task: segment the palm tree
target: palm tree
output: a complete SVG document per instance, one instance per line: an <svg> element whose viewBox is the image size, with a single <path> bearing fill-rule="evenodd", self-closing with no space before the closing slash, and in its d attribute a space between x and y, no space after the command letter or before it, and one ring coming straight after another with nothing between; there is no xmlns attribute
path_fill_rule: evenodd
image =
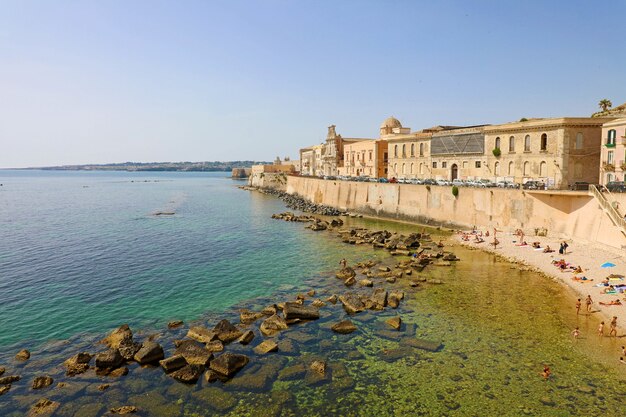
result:
<svg viewBox="0 0 626 417"><path fill-rule="evenodd" d="M610 100L606 99L601 99L598 104L602 111L606 111L612 107L612 103Z"/></svg>

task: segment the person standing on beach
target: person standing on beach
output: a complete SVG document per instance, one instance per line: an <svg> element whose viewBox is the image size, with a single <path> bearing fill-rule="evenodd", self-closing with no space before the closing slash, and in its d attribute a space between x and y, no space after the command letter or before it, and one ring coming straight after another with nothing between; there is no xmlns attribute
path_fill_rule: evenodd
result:
<svg viewBox="0 0 626 417"><path fill-rule="evenodd" d="M562 245L563 247L563 254L566 254L567 252L568 245L567 242L563 241Z"/></svg>
<svg viewBox="0 0 626 417"><path fill-rule="evenodd" d="M604 326L605 324L603 320L599 325L598 330L598 335L601 337L605 336L604 335Z"/></svg>
<svg viewBox="0 0 626 417"><path fill-rule="evenodd" d="M578 316L579 314L579 313L581 306L581 299L579 299L581 298L577 299L576 306L576 312Z"/></svg>
<svg viewBox="0 0 626 417"><path fill-rule="evenodd" d="M591 312L591 309L593 301L592 300L590 295L588 295L586 299L586 308L588 313Z"/></svg>
<svg viewBox="0 0 626 417"><path fill-rule="evenodd" d="M617 337L617 316L613 316L612 320L610 324L610 329L609 336L613 336Z"/></svg>

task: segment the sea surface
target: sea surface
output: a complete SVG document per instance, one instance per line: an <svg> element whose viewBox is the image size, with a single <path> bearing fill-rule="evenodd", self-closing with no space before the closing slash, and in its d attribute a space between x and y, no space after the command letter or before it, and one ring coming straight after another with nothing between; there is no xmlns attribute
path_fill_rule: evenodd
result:
<svg viewBox="0 0 626 417"><path fill-rule="evenodd" d="M343 256L352 264L371 259L393 268L399 260L382 250L342 243L333 232L310 232L303 224L271 219L271 214L286 211L283 202L271 196L242 190L224 173L165 173L0 171L0 367L23 378L0 398L0 416L22 416L43 396L61 404L55 416L101 416L111 407L129 404L138 406L143 416L330 416L454 416L529 415L540 416L622 416L626 399L626 367L618 362L624 338L599 338L595 333L600 317L575 314L573 295L560 284L482 252L458 246L446 246L462 260L448 267L430 266L412 277L441 280L443 285L423 283L411 288L406 277L393 284L377 279L374 285L406 292L399 308L348 317L339 304L322 307L320 320L291 327L276 338L285 348L268 356L254 354L250 346L230 345L225 349L250 355L251 363L229 382L178 384L159 369L131 364L128 376L115 378L88 373L71 378L65 376L62 362L77 352L103 350L96 342L117 326L128 322L139 341L151 335L163 345L168 356L174 349L173 340L183 338L190 323L211 327L224 317L237 323L239 308L258 310L273 303L289 300L312 289L321 300L348 290L334 275ZM367 219L344 218L347 225L407 233L424 230L422 226ZM350 335L335 335L329 326L349 317L359 329ZM328 376L320 380L305 369L315 359L328 361ZM33 377L45 374L54 377L55 385L37 392L29 388ZM415 347L415 340L442 343L435 353ZM22 347L32 350L31 360L19 363L12 358ZM404 323L400 331L393 331L384 321L399 315ZM177 319L186 321L183 328L168 331L166 322ZM549 364L554 374L547 382L539 375L544 364ZM437 239L453 243L445 231L427 229ZM578 325L582 336L575 340L570 333ZM105 382L110 387L103 392L96 388Z"/></svg>

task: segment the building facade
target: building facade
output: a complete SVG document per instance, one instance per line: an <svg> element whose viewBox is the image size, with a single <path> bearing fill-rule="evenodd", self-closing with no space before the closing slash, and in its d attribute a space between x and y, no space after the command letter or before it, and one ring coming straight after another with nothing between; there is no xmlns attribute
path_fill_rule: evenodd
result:
<svg viewBox="0 0 626 417"><path fill-rule="evenodd" d="M300 149L300 174L307 176L318 176L322 175L322 150L325 145L321 144L305 148Z"/></svg>
<svg viewBox="0 0 626 417"><path fill-rule="evenodd" d="M601 142L600 179L600 183L604 185L612 181L626 181L626 118L620 118L604 123L602 127Z"/></svg>
<svg viewBox="0 0 626 417"><path fill-rule="evenodd" d="M372 178L377 178L386 177L387 142L383 140L375 140L365 140L351 143L344 145L344 161L343 166L339 171L340 175L355 177L364 176Z"/></svg>

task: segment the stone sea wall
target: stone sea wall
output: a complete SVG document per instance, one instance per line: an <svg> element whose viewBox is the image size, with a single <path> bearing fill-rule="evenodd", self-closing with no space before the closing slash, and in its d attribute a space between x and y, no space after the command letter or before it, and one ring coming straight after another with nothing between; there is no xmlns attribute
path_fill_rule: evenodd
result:
<svg viewBox="0 0 626 417"><path fill-rule="evenodd" d="M460 188L457 198L452 194L451 187L404 184L370 183L328 180L307 177L287 176L286 185L274 180L276 186L290 194L296 194L317 204L321 204L352 212L394 219L414 221L425 224L470 228L474 225L483 229L495 227L506 232L521 228L531 237L536 229L546 229L549 236L566 239L573 238L581 241L594 242L618 248L626 246L626 239L603 211L593 197L585 192L568 193L558 192L529 192L524 190ZM265 180L261 187L273 187L272 182Z"/></svg>

